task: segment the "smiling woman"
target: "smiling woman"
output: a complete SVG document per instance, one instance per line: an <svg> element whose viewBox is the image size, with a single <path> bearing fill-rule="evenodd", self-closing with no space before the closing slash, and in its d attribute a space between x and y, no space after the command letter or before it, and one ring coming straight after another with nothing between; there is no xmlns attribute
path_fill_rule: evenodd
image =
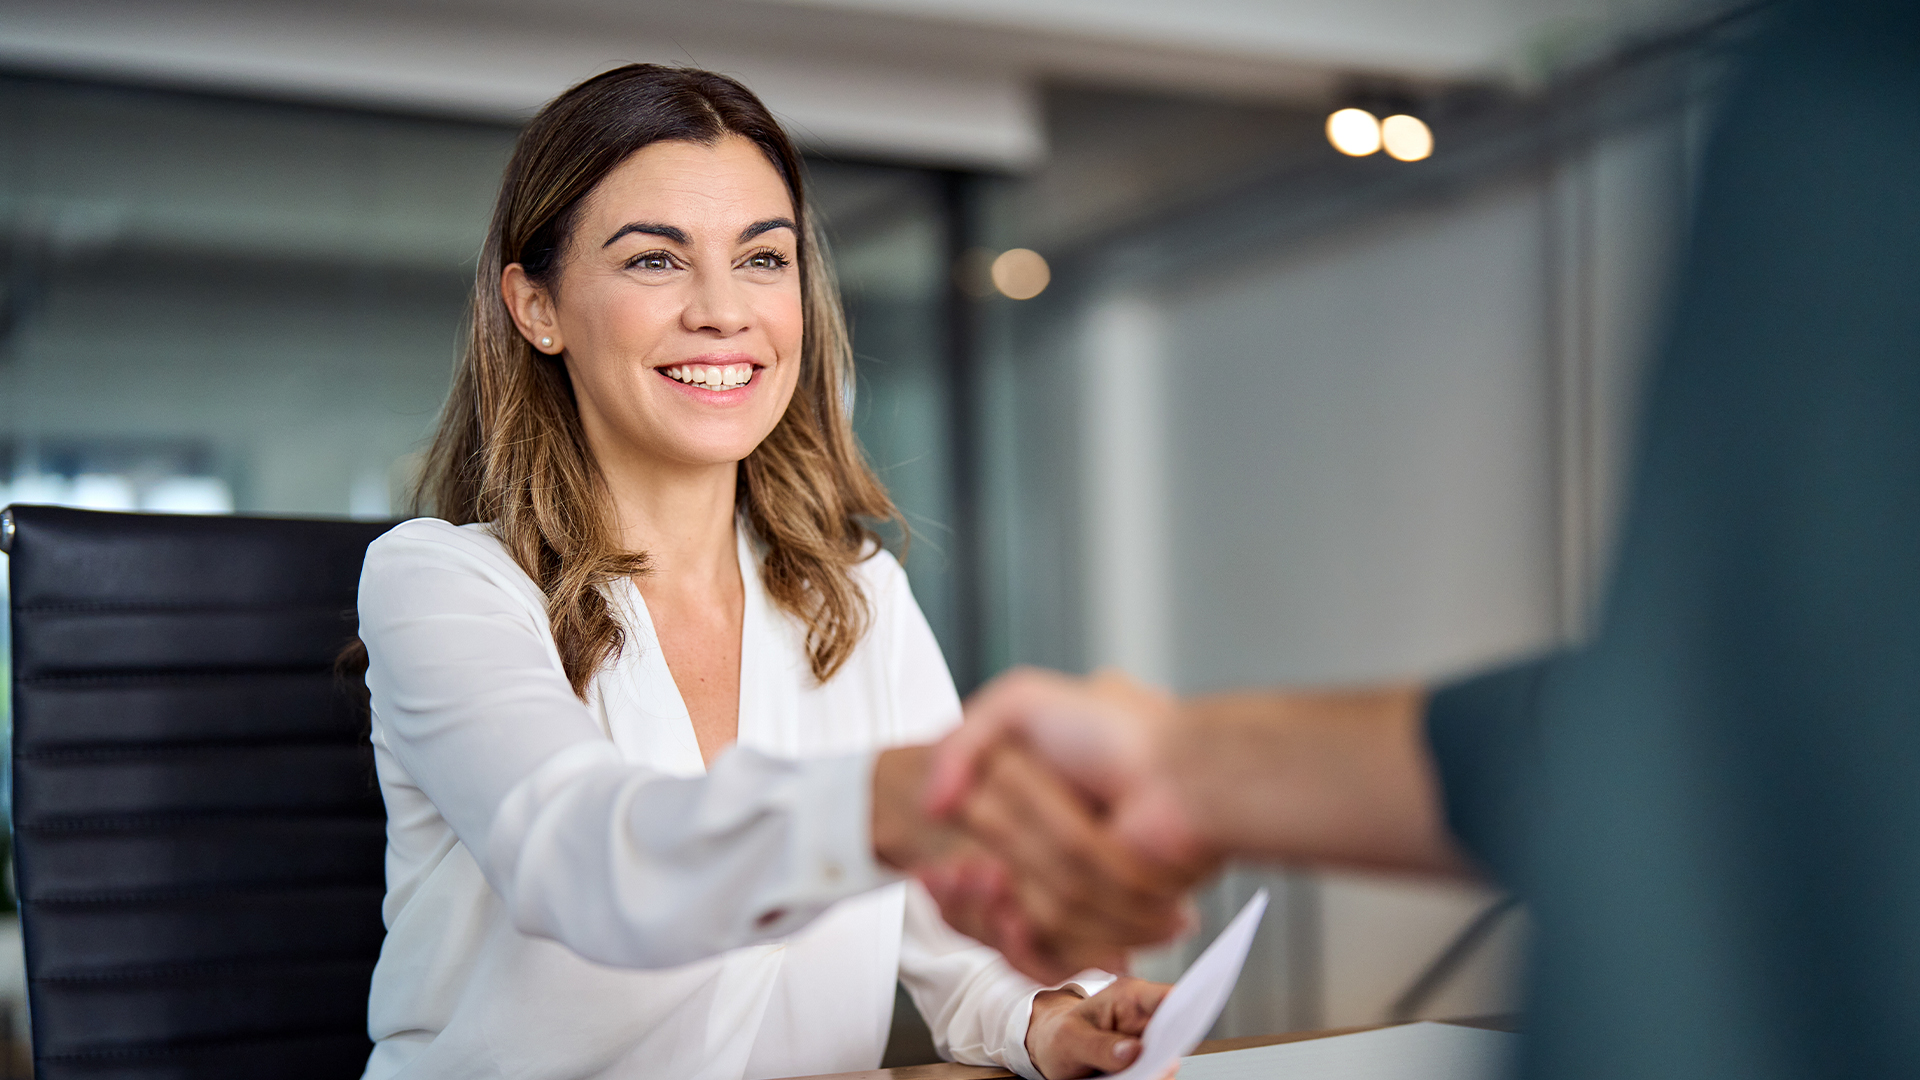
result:
<svg viewBox="0 0 1920 1080"><path fill-rule="evenodd" d="M839 400L852 375L851 351L830 274L805 211L798 153L751 92L720 76L638 65L607 73L561 96L528 127L509 166L478 274L472 335L433 449L427 482L431 501L447 521L493 523L514 559L550 596L556 640L576 693L618 647L622 635L597 587L641 572L665 536L646 533L631 478L641 456L660 455L683 478L744 462L737 499L767 551L769 592L808 626L809 663L825 679L843 662L862 630L863 601L850 571L874 543L865 521L898 516L862 458ZM755 388L736 403L701 395L671 409L665 368L710 368L756 366ZM534 477L551 486L552 498L534 499Z"/></svg>
<svg viewBox="0 0 1920 1080"><path fill-rule="evenodd" d="M845 350L803 363L804 293L794 195L764 150L746 137L729 133L707 143L663 139L644 146L608 173L579 204L557 267L542 267L538 279L519 261L504 267L500 291L518 331L540 354L561 358L588 453L596 469L617 549L648 554L650 571L637 579L707 760L735 739L740 587L730 539L736 502L756 502L752 479L740 490L737 464L751 458L789 411L802 368L833 371L823 382L845 382L851 365ZM877 545L857 515L892 514L891 504L852 447L851 424L829 397L819 408L793 410L797 422L812 427L807 442L844 444L838 467L778 471L797 480L808 498L782 502L774 512L814 511L775 535L804 537L800 550L781 552L810 578L839 578L840 591L801 589L777 598L809 625L814 674L827 679L863 630L864 596L848 569ZM583 589L574 602L601 600L597 592Z"/></svg>
<svg viewBox="0 0 1920 1080"><path fill-rule="evenodd" d="M650 482L660 475L656 463L671 463L691 479L750 457L786 411L802 365L802 284L796 265L799 238L788 189L762 149L744 137L730 134L709 145L679 141L657 142L638 151L604 178L581 209L566 263L566 292L538 285L518 263L505 268L503 288L516 325L541 352L565 357L589 448L608 482L617 514L625 507L633 484L620 474L644 458ZM631 548L647 534L644 521L620 520L620 540Z"/></svg>
<svg viewBox="0 0 1920 1080"><path fill-rule="evenodd" d="M389 816L387 936L371 988L369 1077L776 1077L874 1067L882 1056L896 978L907 986L947 1055L1043 1077L1077 1076L1125 1064L1162 987L1099 976L1048 991L942 923L928 896L895 875L965 842L919 812L924 747L960 718L953 684L899 565L881 549L868 523L895 511L855 445L845 402L852 361L836 290L813 232L794 147L747 89L712 73L637 65L606 73L560 96L524 131L507 171L476 280L470 337L422 484L440 516L403 523L370 546L359 592L375 753ZM1153 904L1158 937L1178 919L1171 894ZM1068 801L1050 779L1022 788Z"/></svg>

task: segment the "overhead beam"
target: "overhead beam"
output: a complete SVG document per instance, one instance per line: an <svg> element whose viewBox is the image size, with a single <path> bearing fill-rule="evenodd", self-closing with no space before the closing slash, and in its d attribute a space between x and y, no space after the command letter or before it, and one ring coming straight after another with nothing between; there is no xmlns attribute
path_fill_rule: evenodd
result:
<svg viewBox="0 0 1920 1080"><path fill-rule="evenodd" d="M753 87L808 148L819 152L1002 171L1028 168L1044 155L1045 143L1036 88L1014 70L962 66L938 67L816 56L806 49L777 52L664 38L557 20L511 22L490 17L452 18L387 7L223 2L219 0L11 0L0 13L0 64L15 70L119 79L510 122L523 121L566 86L617 64L636 61L693 64L736 75Z"/></svg>

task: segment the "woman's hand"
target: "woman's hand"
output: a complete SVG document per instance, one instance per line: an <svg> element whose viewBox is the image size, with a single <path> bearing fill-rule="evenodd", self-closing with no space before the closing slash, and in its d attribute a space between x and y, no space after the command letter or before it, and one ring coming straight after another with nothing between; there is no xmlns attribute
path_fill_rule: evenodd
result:
<svg viewBox="0 0 1920 1080"><path fill-rule="evenodd" d="M952 927L999 950L1016 969L1042 983L1059 981L1088 968L1125 969L1129 947L1158 944L1174 937L1190 922L1184 896L1197 875L1192 869L1164 867L1138 856L1111 834L1083 798L1017 745L989 747L959 811L944 821L927 814L924 789L934 750L924 746L882 751L874 766L872 839L876 856L885 864L920 877Z"/></svg>
<svg viewBox="0 0 1920 1080"><path fill-rule="evenodd" d="M1184 789L1173 766L1196 750L1178 718L1178 701L1113 671L1085 679L1024 667L996 678L966 701L966 722L937 744L927 784L927 809L938 818L962 813L997 750L1008 743L1024 747L1097 812L1106 826L1129 846L1163 866L1205 871L1217 863L1219 857L1195 818L1195 793Z"/></svg>
<svg viewBox="0 0 1920 1080"><path fill-rule="evenodd" d="M1170 754L1172 700L1114 675L1084 681L1031 669L1003 676L968 702L968 721L935 747L926 807L934 815L957 824L993 859L987 863L959 859L918 870L951 926L1000 950L1012 965L1039 982L1055 982L1089 966L1123 971L1128 949L1167 941L1191 924L1187 893L1217 867L1218 856L1198 841L1160 766Z"/></svg>
<svg viewBox="0 0 1920 1080"><path fill-rule="evenodd" d="M1129 948L1161 944L1175 937L1190 924L1186 895L1198 874L1192 868L1163 865L1128 848L1101 817L1100 811L1020 745L1008 744L990 749L978 772L974 786L953 820L998 864L979 868L956 860L943 869L958 869L959 886L941 867L920 875L951 925L999 949L1012 965L1040 982L1056 982L1089 967L1126 970Z"/></svg>
<svg viewBox="0 0 1920 1080"><path fill-rule="evenodd" d="M1140 1051L1140 1037L1152 1015L1171 986L1122 976L1106 989L1087 999L1069 990L1042 991L1034 1000L1026 1041L1028 1056L1045 1080L1065 1080L1121 1070L1132 1063Z"/></svg>

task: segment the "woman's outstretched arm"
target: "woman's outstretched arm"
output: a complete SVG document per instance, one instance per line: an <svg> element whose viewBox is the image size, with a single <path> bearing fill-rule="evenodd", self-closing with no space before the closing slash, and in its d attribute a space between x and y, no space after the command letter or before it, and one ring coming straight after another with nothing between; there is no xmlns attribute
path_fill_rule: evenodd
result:
<svg viewBox="0 0 1920 1080"><path fill-rule="evenodd" d="M672 777L626 761L587 706L574 696L545 630L544 598L490 539L440 522L419 521L401 526L370 547L360 593L361 634L367 645L375 731L387 785L414 786L447 822L524 932L555 939L591 960L631 967L668 967L797 930L835 901L895 879L874 857L871 844L873 754L794 762L735 748L702 777Z"/></svg>

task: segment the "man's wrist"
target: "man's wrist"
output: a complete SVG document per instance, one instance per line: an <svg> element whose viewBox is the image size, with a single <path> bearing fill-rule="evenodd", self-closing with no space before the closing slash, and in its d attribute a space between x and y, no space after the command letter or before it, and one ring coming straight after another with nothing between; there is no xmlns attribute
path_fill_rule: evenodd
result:
<svg viewBox="0 0 1920 1080"><path fill-rule="evenodd" d="M1165 758L1172 800L1188 811L1195 839L1218 852L1307 863L1451 872L1459 863L1437 807L1439 798L1421 735L1426 695L1419 688L1405 686L1379 689L1217 695L1183 702L1178 741L1168 746Z"/></svg>
<svg viewBox="0 0 1920 1080"><path fill-rule="evenodd" d="M1230 789L1233 785L1220 783L1223 762L1218 751L1233 738L1219 718L1204 710L1182 709L1174 723L1165 726L1158 752L1165 776L1164 797L1173 805L1162 811L1177 825L1187 851L1167 853L1183 856L1199 856L1231 843L1231 830L1241 808L1233 804L1239 793Z"/></svg>

